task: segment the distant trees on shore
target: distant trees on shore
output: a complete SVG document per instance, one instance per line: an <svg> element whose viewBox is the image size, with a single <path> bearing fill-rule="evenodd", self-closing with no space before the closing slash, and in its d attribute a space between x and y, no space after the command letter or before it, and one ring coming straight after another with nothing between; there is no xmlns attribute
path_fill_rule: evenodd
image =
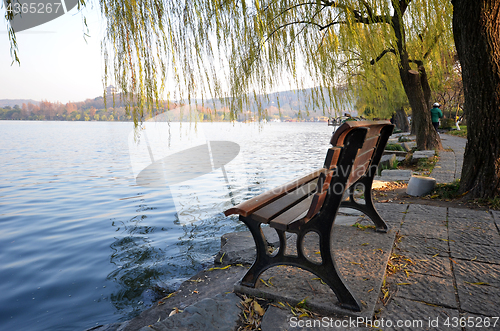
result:
<svg viewBox="0 0 500 331"><path fill-rule="evenodd" d="M21 103L20 105L0 107L0 120L37 120L60 121L133 121L132 117L128 114L119 94L115 94L115 99L108 97L105 105L103 96L79 102L69 102L65 104L58 102L46 101ZM281 92L281 107L277 107L274 99L264 100L260 103L260 111L255 105L242 112L242 116L237 120L242 121L274 120L289 121L328 121L326 114L331 113L333 117L337 112L330 109L325 112L321 110L308 110L311 106L308 94L303 100L299 98L291 92ZM164 102L153 116L164 113L168 111L168 119L172 121L186 121L188 117L192 121L230 121L229 108L225 105L219 102L202 105L190 105L174 102ZM347 108L340 113L351 112ZM141 120L146 120L152 115L148 115ZM195 113L196 119L192 117Z"/></svg>
<svg viewBox="0 0 500 331"><path fill-rule="evenodd" d="M73 103L69 102L65 104L58 102L53 103L45 100L37 104L29 103L22 103L22 105L16 105L13 107L7 106L0 109L0 120L49 120L72 121L116 121L129 121L131 117L126 115L124 106L104 108L104 103L102 98L95 99L88 99L82 102Z"/></svg>

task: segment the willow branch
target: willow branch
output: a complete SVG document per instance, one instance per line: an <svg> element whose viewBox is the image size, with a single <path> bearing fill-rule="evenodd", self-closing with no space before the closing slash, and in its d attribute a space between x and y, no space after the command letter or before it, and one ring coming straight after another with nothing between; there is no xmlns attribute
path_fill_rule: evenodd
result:
<svg viewBox="0 0 500 331"><path fill-rule="evenodd" d="M423 66L423 60L415 60L409 59L410 64L411 63L414 63L418 65L416 66Z"/></svg>
<svg viewBox="0 0 500 331"><path fill-rule="evenodd" d="M390 53L396 54L396 52L394 48L390 48L383 51L381 53L376 59L372 59L370 62L371 65L373 65L382 59L385 54Z"/></svg>
<svg viewBox="0 0 500 331"><path fill-rule="evenodd" d="M271 21L271 22L273 21L280 16L289 11L298 7L308 5L316 5L316 3L314 2L303 2L305 3L300 3L288 8L287 8L274 17Z"/></svg>
<svg viewBox="0 0 500 331"><path fill-rule="evenodd" d="M431 51L436 45L438 41L441 36L441 34L437 34L433 39L432 42L427 51L424 55L423 58L425 59L429 56Z"/></svg>
<svg viewBox="0 0 500 331"><path fill-rule="evenodd" d="M266 42L277 32L282 29L287 27L288 26L298 24L309 24L317 26L321 29L322 26L314 22L308 21L297 21L293 22L290 22L285 24L278 27L270 33L264 42Z"/></svg>

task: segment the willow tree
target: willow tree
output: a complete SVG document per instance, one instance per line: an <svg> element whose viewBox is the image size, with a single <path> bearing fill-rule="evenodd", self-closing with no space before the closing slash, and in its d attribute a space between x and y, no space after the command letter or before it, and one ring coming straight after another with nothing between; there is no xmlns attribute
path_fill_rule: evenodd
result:
<svg viewBox="0 0 500 331"><path fill-rule="evenodd" d="M398 128L408 130L408 122L406 113L404 109L409 106L408 100L399 76L397 60L392 56L387 56L377 62L377 65L365 67L365 70L358 70L349 80L355 92L357 99L357 109L370 109L371 117L384 118L390 118L394 115L398 120L396 123Z"/></svg>
<svg viewBox="0 0 500 331"><path fill-rule="evenodd" d="M106 22L106 35L102 45L105 64L104 86L111 80L123 92L136 122L143 120L146 113L158 110L165 91L177 91L171 98L190 100L194 97L211 98L226 98L230 101L231 117L236 117L253 94L268 92L287 81L295 88L317 86L318 105L329 105L340 98L335 88L349 80L346 69L352 73L359 71L368 72L386 57L392 56L393 70L399 77L398 86L387 85L388 94L402 86L411 106L417 135L417 144L420 149L441 148L439 137L433 129L430 119L430 88L426 69L431 65L435 73L439 67L440 48L452 47L451 28L451 6L448 0L317 0L313 1L291 0L279 1L239 0L143 0L133 1L99 0L100 9ZM381 79L372 75L368 79Z"/></svg>
<svg viewBox="0 0 500 331"><path fill-rule="evenodd" d="M462 69L465 102L464 109L468 125L467 140L460 186L463 193L468 192L470 197L481 198L489 198L500 195L500 37L500 1L494 0L479 0L475 1L461 0L453 0L453 29L456 46Z"/></svg>
<svg viewBox="0 0 500 331"><path fill-rule="evenodd" d="M434 73L439 68L440 48L451 46L451 7L448 1L440 0L427 1L419 0L349 0L339 1L319 0L310 2L296 1L165 1L146 0L134 2L101 0L101 9L107 21L107 36L103 45L104 55L108 61L106 77L114 77L122 91L131 96L130 103L136 105L134 119L141 120L147 107L152 111L169 77L174 79L177 90L183 92L185 98L191 99L199 90L204 97L229 97L232 118L236 117L252 94L267 92L289 78L296 87L315 86L323 105L337 99L336 87L351 78L346 72L370 72L385 57L392 56L392 70L399 75L398 86L387 85L388 94L402 86L411 106L417 137L417 146L421 149L441 148L439 137L433 129L429 113L431 92L426 67L432 64ZM373 75L367 79L381 79Z"/></svg>

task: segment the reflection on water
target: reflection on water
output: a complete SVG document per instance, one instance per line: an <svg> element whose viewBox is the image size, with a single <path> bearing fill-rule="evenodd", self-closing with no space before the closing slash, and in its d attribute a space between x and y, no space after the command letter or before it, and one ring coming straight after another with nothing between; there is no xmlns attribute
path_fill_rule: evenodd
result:
<svg viewBox="0 0 500 331"><path fill-rule="evenodd" d="M182 282L212 262L220 247L220 235L246 229L235 217L224 217L222 212L231 206L292 179L322 165L332 129L322 123L274 123L261 126L221 123L199 123L197 131L203 135L200 145L210 141L230 141L241 147L237 156L221 168L177 184L163 187L141 187L136 184L137 174L150 164L149 160L136 170L130 160L129 143L130 123L80 122L32 122L0 121L0 130L4 139L0 140L0 248L0 294L0 324L4 330L79 330L127 319L145 309L157 294L152 289L162 287L172 291ZM161 146L152 142L153 153L162 152ZM171 123L171 133L178 123ZM173 146L175 139L171 138L169 144Z"/></svg>

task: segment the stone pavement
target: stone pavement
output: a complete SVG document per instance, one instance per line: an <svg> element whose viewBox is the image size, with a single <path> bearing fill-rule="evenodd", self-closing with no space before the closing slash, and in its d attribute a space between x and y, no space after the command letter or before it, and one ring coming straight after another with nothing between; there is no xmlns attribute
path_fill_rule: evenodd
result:
<svg viewBox="0 0 500 331"><path fill-rule="evenodd" d="M354 293L366 305L361 315L348 316L335 308L328 312L323 309L317 319L301 318L293 315L290 308L283 308L278 302L285 299L292 305L307 297L313 308L327 306L330 299L330 306L336 306L336 299L333 293L324 293L320 283L312 274L304 275L290 269L278 267L269 269L262 277L270 287L261 284L257 287L265 294L274 291L281 292L282 297L267 307L261 323L262 330L373 330L362 325L365 320L382 330L500 330L500 245L500 212L441 207L413 204L409 205L385 203L376 207L391 227L391 232L384 234L376 233L370 228L361 229L346 225L336 225L339 235L335 238L342 243L336 246L338 250L339 267ZM215 260L220 263L215 269L203 271L184 284L172 297L149 309L133 320L94 328L99 331L132 330L236 330L241 313L241 300L233 291L234 284L241 278L254 255L253 241L248 231L223 235L221 251ZM386 252L379 252L394 243L389 265L400 265L400 271L383 279L388 256ZM385 306L376 298L387 292L389 296ZM175 308L184 310L178 314L168 317ZM276 243L276 238L269 237L270 241ZM354 236L345 235L354 232L358 234ZM316 298L320 304L313 303Z"/></svg>
<svg viewBox="0 0 500 331"><path fill-rule="evenodd" d="M461 177L462 167L466 142L467 139L446 134L440 134L440 136L444 150L439 152L439 159L430 176L431 177L435 178L437 183L450 183ZM376 176L374 179L384 181L408 181L411 176L411 170L383 170L382 176Z"/></svg>
<svg viewBox="0 0 500 331"><path fill-rule="evenodd" d="M442 134L440 135L444 151L439 151L439 160L436 165L430 176L431 177L435 178L437 183L449 183L461 177L462 166L463 162L466 140L467 139L446 134Z"/></svg>

